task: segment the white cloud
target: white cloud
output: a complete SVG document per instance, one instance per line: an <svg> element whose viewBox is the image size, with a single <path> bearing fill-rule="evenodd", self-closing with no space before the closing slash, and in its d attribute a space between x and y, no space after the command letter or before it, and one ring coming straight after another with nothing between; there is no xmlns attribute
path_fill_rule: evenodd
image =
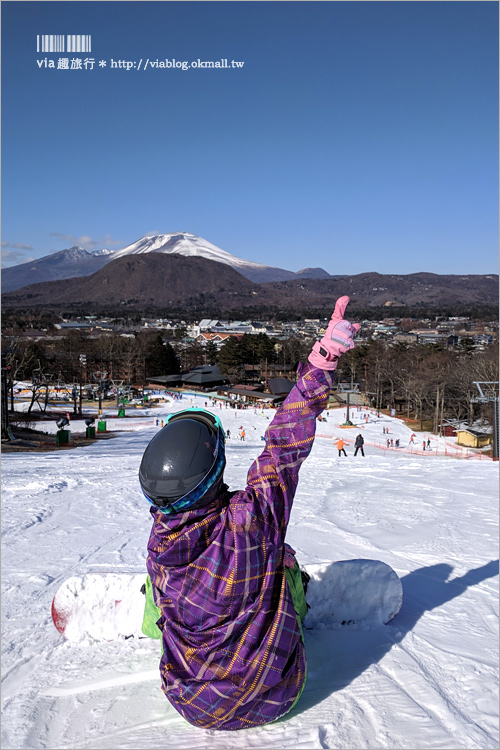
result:
<svg viewBox="0 0 500 750"><path fill-rule="evenodd" d="M98 242L91 237L87 235L82 235L76 239L76 245L83 247L88 250L95 249Z"/></svg>
<svg viewBox="0 0 500 750"><path fill-rule="evenodd" d="M23 250L33 250L33 249L32 245L20 243L12 243L12 248Z"/></svg>
<svg viewBox="0 0 500 750"><path fill-rule="evenodd" d="M118 247L123 247L124 243L120 240L113 240L111 236L112 235L107 234L101 239L100 239L98 244L102 244L102 246L109 249L109 248L113 246Z"/></svg>
<svg viewBox="0 0 500 750"><path fill-rule="evenodd" d="M75 238L72 236L57 232L53 232L49 234L51 235L49 236L58 238L58 240L66 242L72 242Z"/></svg>
<svg viewBox="0 0 500 750"><path fill-rule="evenodd" d="M11 243L6 241L2 241L1 246L4 248L9 248L11 247L15 249L22 250L33 250L33 249L32 245L28 244L18 243Z"/></svg>
<svg viewBox="0 0 500 750"><path fill-rule="evenodd" d="M82 247L87 250L95 249L97 241L88 235L84 235L77 237L70 235L66 235L62 233L54 232L49 236L56 237L58 241L65 243L65 245L77 246Z"/></svg>
<svg viewBox="0 0 500 750"><path fill-rule="evenodd" d="M83 235L78 237L57 232L52 232L49 236L57 238L58 241L64 243L66 248L70 246L78 246L90 251L99 248L122 247L124 243L119 240L115 240L108 234L98 237L95 239L88 235Z"/></svg>
<svg viewBox="0 0 500 750"><path fill-rule="evenodd" d="M31 256L27 257L25 253L21 251L17 250L2 250L2 254L1 258L2 264L2 268L6 268L10 266L28 262L33 261L34 257ZM31 246L27 246L15 244L11 247L21 247L29 249L32 249ZM2 247L8 247L11 246L7 243L2 242Z"/></svg>

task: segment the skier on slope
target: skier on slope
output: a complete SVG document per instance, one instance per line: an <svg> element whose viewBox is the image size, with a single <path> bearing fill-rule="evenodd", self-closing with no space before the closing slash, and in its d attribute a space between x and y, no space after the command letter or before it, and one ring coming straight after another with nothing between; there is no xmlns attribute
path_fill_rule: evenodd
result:
<svg viewBox="0 0 500 750"><path fill-rule="evenodd" d="M356 456L359 450L360 450L363 457L364 457L364 439L362 435L358 434L355 440L355 449L354 456Z"/></svg>
<svg viewBox="0 0 500 750"><path fill-rule="evenodd" d="M345 450L345 446L348 444L340 438L335 442L335 444L338 450L338 456L341 457L342 453L347 457L346 451Z"/></svg>
<svg viewBox="0 0 500 750"><path fill-rule="evenodd" d="M151 506L153 525L148 545L146 603L143 633L162 638L160 669L163 691L171 703L191 724L208 729L232 730L266 724L287 713L295 705L305 684L306 662L301 623L307 612L300 569L285 539L301 463L307 458L313 443L317 416L325 409L339 356L354 346L353 338L360 325L343 320L349 297L339 298L324 337L313 345L308 364L300 365L298 381L266 430L265 448L248 472L246 489L230 493L223 477L225 464L224 433L219 418L198 408L173 414L148 445L142 459L139 475L142 489Z"/></svg>

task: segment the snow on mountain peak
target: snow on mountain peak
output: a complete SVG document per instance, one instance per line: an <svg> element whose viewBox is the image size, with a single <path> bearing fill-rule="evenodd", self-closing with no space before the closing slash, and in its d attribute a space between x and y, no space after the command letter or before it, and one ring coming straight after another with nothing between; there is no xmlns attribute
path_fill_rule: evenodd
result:
<svg viewBox="0 0 500 750"><path fill-rule="evenodd" d="M259 269L266 269L266 265L245 260L232 255L204 239L196 235L186 232L175 232L167 234L146 235L130 245L114 253L113 260L127 255L157 252L168 254L176 254L191 257L195 256L202 257L237 268L241 267Z"/></svg>
<svg viewBox="0 0 500 750"><path fill-rule="evenodd" d="M59 251L68 259L77 262L87 257L91 254L87 250L80 246L72 246L72 247L63 251Z"/></svg>

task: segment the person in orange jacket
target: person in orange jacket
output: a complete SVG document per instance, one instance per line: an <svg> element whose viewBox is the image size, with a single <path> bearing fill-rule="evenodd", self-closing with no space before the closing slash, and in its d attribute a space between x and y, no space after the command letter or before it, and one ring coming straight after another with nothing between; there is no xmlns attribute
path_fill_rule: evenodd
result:
<svg viewBox="0 0 500 750"><path fill-rule="evenodd" d="M339 457L341 456L342 452L347 458L347 455L345 451L345 447L347 444L341 439L343 438L339 438L335 444L338 450Z"/></svg>

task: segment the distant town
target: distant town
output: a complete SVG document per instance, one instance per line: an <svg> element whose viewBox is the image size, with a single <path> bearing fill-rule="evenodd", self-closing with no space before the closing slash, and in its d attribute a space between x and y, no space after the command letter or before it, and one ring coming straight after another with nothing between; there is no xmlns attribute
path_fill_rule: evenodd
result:
<svg viewBox="0 0 500 750"><path fill-rule="evenodd" d="M265 320L224 320L204 318L194 323L179 319L144 317L132 324L128 318L115 318L90 315L73 319L61 319L61 321L39 329L24 325L24 331L14 326L4 329L2 335L5 340L17 335L25 339L44 341L59 338L71 330L83 332L94 338L114 332L122 336L136 336L140 331L160 331L166 340L176 339L185 343L196 342L203 346L212 341L219 349L228 338L242 336L246 334L263 334L281 340L293 335L319 339L325 332L328 319L310 318L284 322ZM419 318L387 317L377 321L371 320L362 321L357 341L382 340L389 343L436 344L449 348L458 346L466 338L477 350L498 341L499 320L480 321L464 316L436 316Z"/></svg>

